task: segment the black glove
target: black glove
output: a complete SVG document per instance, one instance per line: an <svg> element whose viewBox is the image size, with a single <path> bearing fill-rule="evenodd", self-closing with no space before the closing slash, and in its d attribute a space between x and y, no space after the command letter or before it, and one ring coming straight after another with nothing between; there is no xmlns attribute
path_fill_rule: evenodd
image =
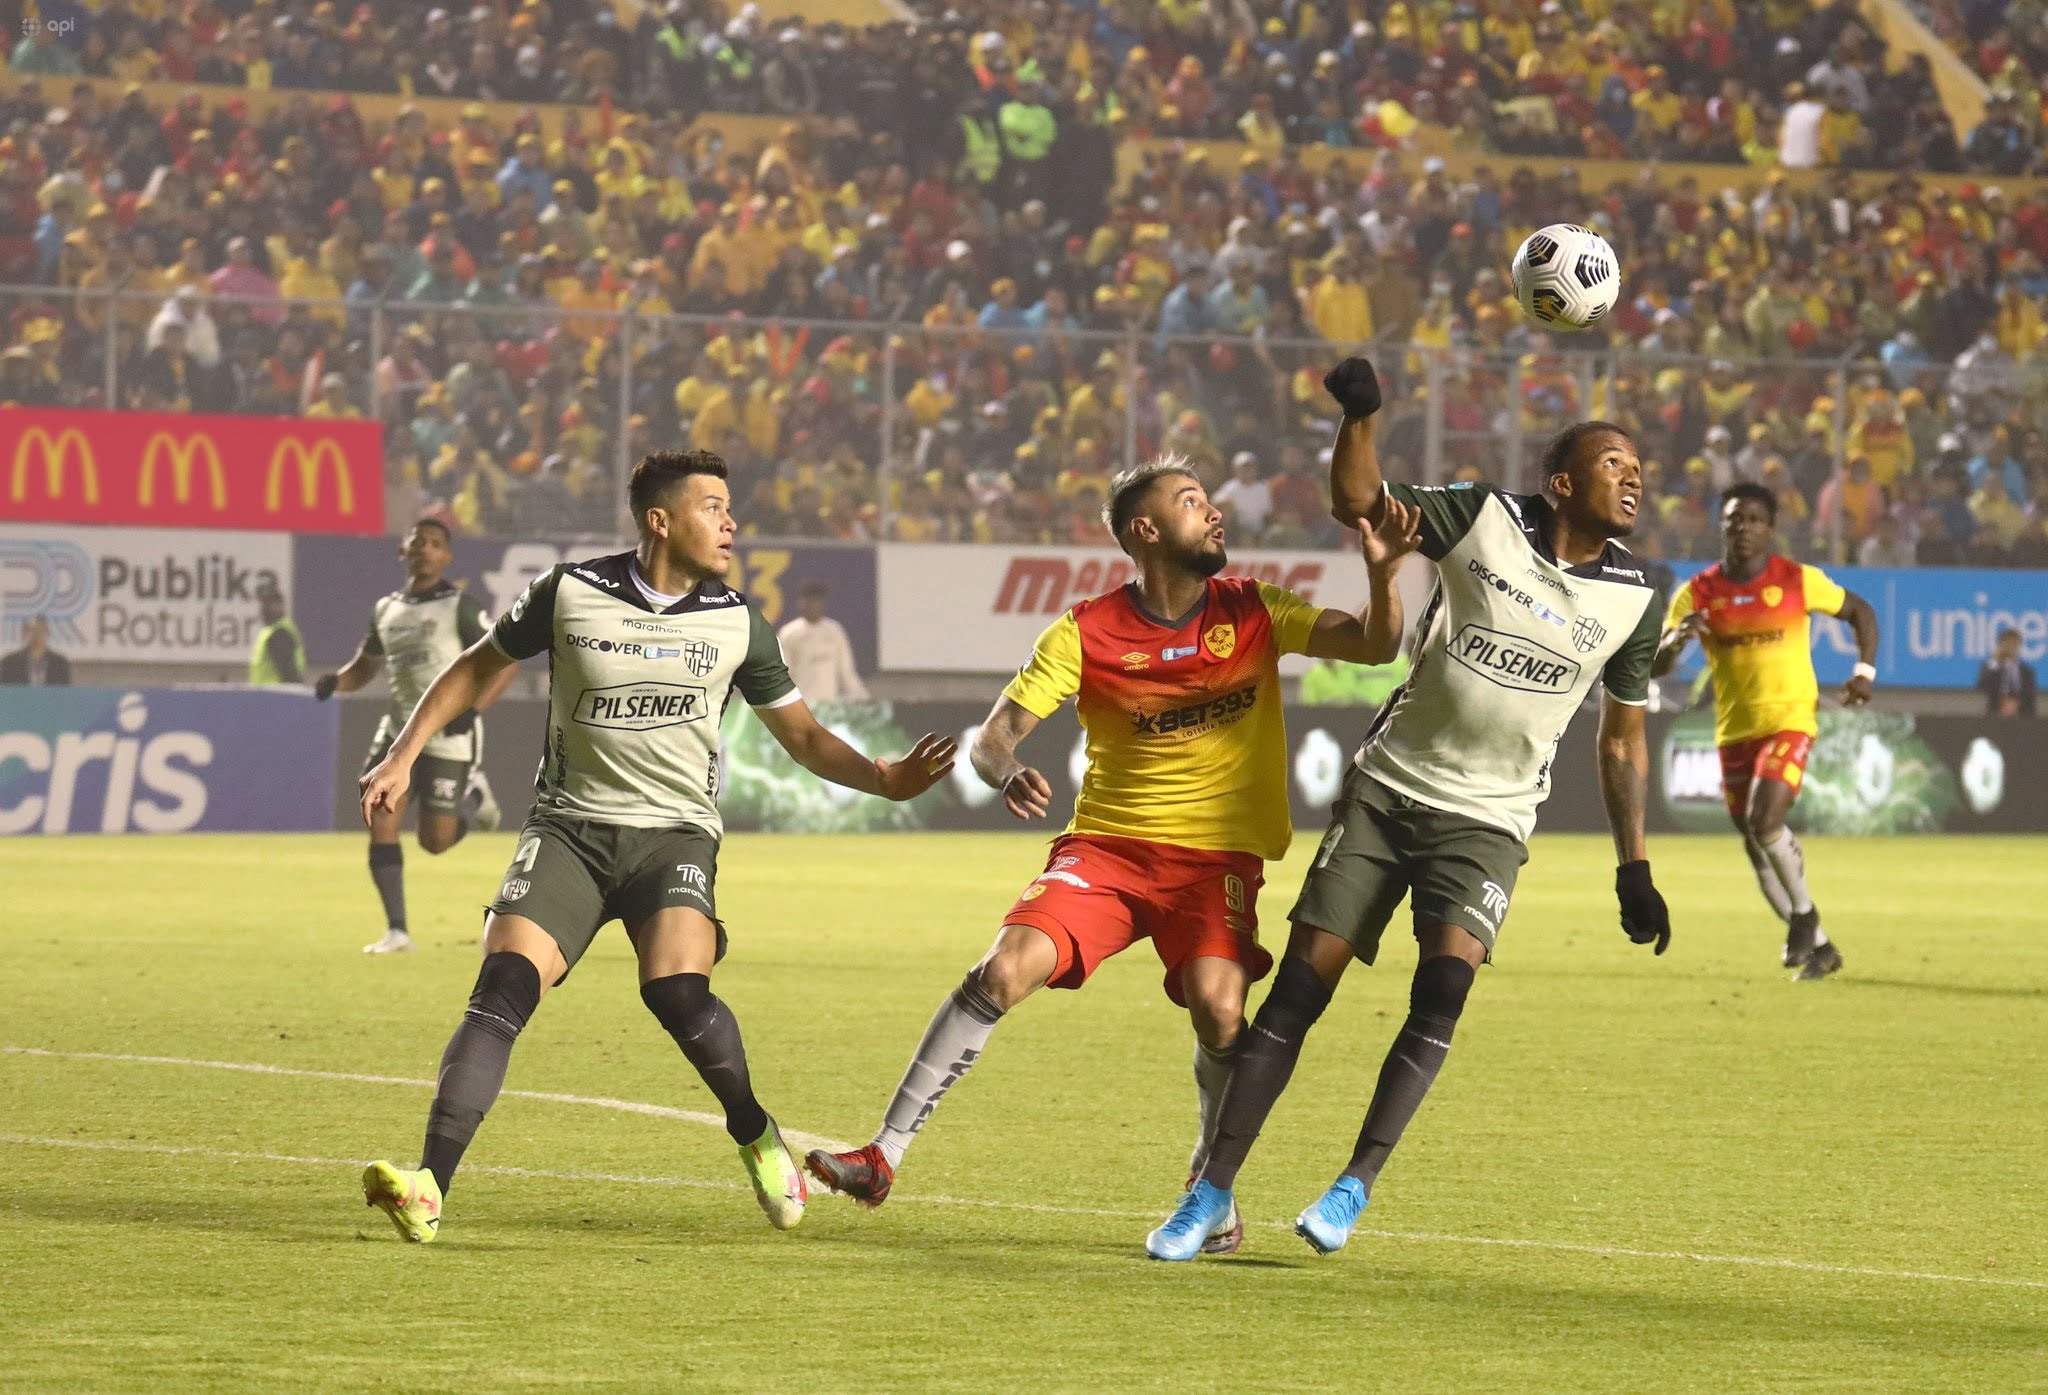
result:
<svg viewBox="0 0 2048 1395"><path fill-rule="evenodd" d="M1662 956L1668 946L1671 936L1670 918L1665 901L1652 882L1649 861L1637 860L1622 864L1617 868L1616 889L1621 911L1621 926L1632 942L1639 945L1655 944L1654 954Z"/></svg>
<svg viewBox="0 0 2048 1395"><path fill-rule="evenodd" d="M1327 373L1323 381L1326 389L1339 404L1347 418L1366 418L1377 412L1382 407L1382 395L1374 368L1367 358L1354 356L1347 358Z"/></svg>
<svg viewBox="0 0 2048 1395"><path fill-rule="evenodd" d="M316 699L323 702L328 700L338 688L338 675L331 673L324 675L317 679L313 686L313 691Z"/></svg>

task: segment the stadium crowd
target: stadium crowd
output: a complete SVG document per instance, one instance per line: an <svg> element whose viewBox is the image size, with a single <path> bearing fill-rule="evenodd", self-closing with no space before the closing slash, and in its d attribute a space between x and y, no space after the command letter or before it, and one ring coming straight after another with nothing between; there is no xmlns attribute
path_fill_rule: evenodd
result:
<svg viewBox="0 0 2048 1395"><path fill-rule="evenodd" d="M959 122L903 123L894 108L788 123L759 150L731 149L672 106L570 108L558 129L472 105L444 129L413 108L374 129L345 94L303 94L262 118L240 97L153 107L138 88L108 102L63 79L22 81L0 100L0 402L381 417L395 483L475 532L612 530L617 463L658 442L688 440L734 459L748 527L764 535L1096 541L1106 476L1132 450L1186 452L1231 509L1239 537L1273 546L1333 543L1317 460L1331 424L1319 374L1340 353L1369 345L1390 381L1382 445L1392 471L1517 477L1503 446L1584 414L1614 416L1639 434L1658 505L1644 544L1671 557L1712 553L1712 494L1738 477L1772 483L1795 546L1826 539L1857 560L2040 564L2048 554L2048 447L2042 443L2048 192L2013 198L1989 182L1938 195L1907 175L1860 196L1843 175L1800 189L1778 171L1747 196L1655 175L1601 189L1502 162L1454 180L1444 165L1374 143L1311 168L1300 145L1252 139L1226 169L1199 147L1157 146L1123 188L1113 188L1114 114L1075 58L1111 24L1038 7L1037 35L992 42L970 22L937 27L917 47L943 88L998 107L991 150ZM1599 340L1532 333L1499 271L1528 230L1559 219L1590 222L1620 251L1628 293ZM268 7L293 48L337 17L325 4Z"/></svg>

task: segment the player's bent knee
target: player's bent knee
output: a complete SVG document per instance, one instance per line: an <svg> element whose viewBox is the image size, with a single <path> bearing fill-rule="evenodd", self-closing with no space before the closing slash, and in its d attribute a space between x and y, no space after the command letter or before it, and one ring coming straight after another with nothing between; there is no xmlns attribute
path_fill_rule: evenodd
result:
<svg viewBox="0 0 2048 1395"><path fill-rule="evenodd" d="M472 993L466 1019L486 1030L510 1040L515 1039L537 1009L542 993L540 972L537 966L523 954L502 951L486 955Z"/></svg>
<svg viewBox="0 0 2048 1395"><path fill-rule="evenodd" d="M716 1003L707 974L683 973L652 979L641 984L640 993L643 1003L665 1029L680 1040L695 1037L700 1033Z"/></svg>
<svg viewBox="0 0 2048 1395"><path fill-rule="evenodd" d="M1414 1014L1455 1021L1461 1013L1476 975L1475 967L1463 958L1451 955L1439 955L1426 959L1418 965L1411 987L1411 1010Z"/></svg>
<svg viewBox="0 0 2048 1395"><path fill-rule="evenodd" d="M1282 959L1275 976L1274 986L1257 1014L1256 1025L1260 1032L1284 1040L1296 1039L1314 1025L1330 1002L1333 992L1307 960L1291 956Z"/></svg>
<svg viewBox="0 0 2048 1395"><path fill-rule="evenodd" d="M1048 975L1026 952L1006 945L970 971L963 983L963 989L974 987L998 1013L1006 1012L1028 997L1046 982Z"/></svg>
<svg viewBox="0 0 2048 1395"><path fill-rule="evenodd" d="M1753 809L1745 815L1741 825L1746 838L1760 846L1773 840L1784 825L1782 817L1766 811Z"/></svg>

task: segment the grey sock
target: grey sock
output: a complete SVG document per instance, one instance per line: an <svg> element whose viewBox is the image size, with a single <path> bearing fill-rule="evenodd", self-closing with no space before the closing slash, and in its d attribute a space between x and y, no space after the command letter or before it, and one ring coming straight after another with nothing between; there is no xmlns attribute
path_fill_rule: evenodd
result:
<svg viewBox="0 0 2048 1395"><path fill-rule="evenodd" d="M742 1147L756 1142L768 1129L768 1116L753 1093L742 1037L735 1018L728 1006L710 992L708 975L682 974L648 981L641 986L643 1002L667 1030L725 1111L728 1135Z"/></svg>
<svg viewBox="0 0 2048 1395"><path fill-rule="evenodd" d="M1343 1174L1360 1180L1368 1191L1437 1076L1447 1056L1456 1022L1475 973L1471 964L1451 956L1437 956L1419 965L1411 995L1411 1011L1385 1060L1353 1154Z"/></svg>
<svg viewBox="0 0 2048 1395"><path fill-rule="evenodd" d="M1752 864L1760 890L1778 917L1788 924L1792 915L1791 901L1762 847L1746 836L1743 841L1745 852Z"/></svg>
<svg viewBox="0 0 2048 1395"><path fill-rule="evenodd" d="M372 843L369 848L368 860L371 877L382 902L387 927L404 931L407 927L403 875L403 853L401 845Z"/></svg>
<svg viewBox="0 0 2048 1395"><path fill-rule="evenodd" d="M1805 880L1802 848L1790 829L1782 826L1774 836L1760 846L1788 897L1792 914L1805 914L1814 908Z"/></svg>
<svg viewBox="0 0 2048 1395"><path fill-rule="evenodd" d="M463 1019L443 1051L435 1099L430 1109L421 1164L432 1172L445 1196L451 1186L452 1174L481 1123L502 1090L515 1040L537 1006L541 993L538 969L521 955L501 952L487 956Z"/></svg>
<svg viewBox="0 0 2048 1395"><path fill-rule="evenodd" d="M1213 1141L1222 1098L1237 1054L1239 1041L1220 1051L1213 1050L1197 1038L1193 1060L1193 1070L1198 1092L1199 1123L1197 1145L1189 1163L1190 1176L1199 1176L1206 1164Z"/></svg>
<svg viewBox="0 0 2048 1395"><path fill-rule="evenodd" d="M906 1150L946 1093L975 1064L1002 1012L971 971L932 1018L885 1114L884 1123L873 1141L893 1168L900 1165Z"/></svg>

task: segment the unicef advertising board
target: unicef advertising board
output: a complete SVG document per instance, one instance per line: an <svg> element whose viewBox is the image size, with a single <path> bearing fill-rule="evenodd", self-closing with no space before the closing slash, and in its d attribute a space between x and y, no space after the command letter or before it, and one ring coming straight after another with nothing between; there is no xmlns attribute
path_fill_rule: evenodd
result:
<svg viewBox="0 0 2048 1395"><path fill-rule="evenodd" d="M0 688L0 835L327 830L333 826L337 718L332 704L318 704L305 689Z"/></svg>

